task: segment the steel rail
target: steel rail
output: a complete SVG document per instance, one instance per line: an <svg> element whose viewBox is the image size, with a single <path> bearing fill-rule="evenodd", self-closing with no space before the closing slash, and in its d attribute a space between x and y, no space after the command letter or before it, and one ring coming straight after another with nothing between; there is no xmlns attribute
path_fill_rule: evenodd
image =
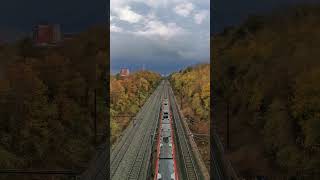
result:
<svg viewBox="0 0 320 180"><path fill-rule="evenodd" d="M134 180L139 179L144 160L145 159L147 155L148 145L149 145L148 141L150 140L148 136L147 136L149 133L150 135L153 130L152 127L150 130L149 127L147 132L146 132L141 140L141 146L140 146L136 156L134 162L131 167L128 175L127 178L128 179ZM157 115L156 111L159 109L157 108L153 109L151 114L154 114L155 112L155 120L157 120ZM156 104L161 99L161 95L159 100L158 96L156 99ZM152 121L148 125L153 124ZM158 107L157 105L156 107Z"/></svg>
<svg viewBox="0 0 320 180"><path fill-rule="evenodd" d="M184 130L181 123L181 118L179 113L177 109L177 105L173 98L170 96L174 96L173 95L172 89L169 88L169 96L171 107L176 129L177 130L178 138L180 145L181 148L180 149L182 153L182 157L184 162L184 166L187 177L188 180L199 180L200 178L197 172L197 170L193 158L191 150L187 141L187 138L184 132ZM179 120L177 119L180 119L180 122Z"/></svg>
<svg viewBox="0 0 320 180"><path fill-rule="evenodd" d="M136 128L130 128L122 138L120 142L118 143L116 148L113 149L113 154L114 154L111 158L111 166L110 170L111 174L111 177L113 177L115 173L118 168L121 161L128 149L128 148L133 141L131 141L137 131L135 129L139 128L142 124L140 118L151 106L149 105L154 103L154 99L152 98L158 98L152 96L158 96L160 91L160 88L157 88L155 92L151 95L145 104L140 112L138 113L137 118L139 118L139 122L138 120L137 123L134 127Z"/></svg>

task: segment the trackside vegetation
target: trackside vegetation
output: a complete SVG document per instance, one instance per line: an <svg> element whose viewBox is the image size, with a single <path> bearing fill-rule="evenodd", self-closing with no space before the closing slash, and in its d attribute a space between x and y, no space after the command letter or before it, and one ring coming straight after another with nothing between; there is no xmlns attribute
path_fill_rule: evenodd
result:
<svg viewBox="0 0 320 180"><path fill-rule="evenodd" d="M210 137L209 139L210 125L210 64L200 64L195 66L189 67L184 70L171 74L170 79L171 84L174 90L178 105L183 108L181 110L184 116L187 120L190 130L195 134L194 138L196 142L203 159L208 169L210 164L210 149L209 145Z"/></svg>
<svg viewBox="0 0 320 180"><path fill-rule="evenodd" d="M125 78L120 78L118 74L110 77L110 105L111 127L111 143L114 143L128 125L133 118L143 105L149 96L155 89L158 85L162 77L158 74L150 71L137 71Z"/></svg>

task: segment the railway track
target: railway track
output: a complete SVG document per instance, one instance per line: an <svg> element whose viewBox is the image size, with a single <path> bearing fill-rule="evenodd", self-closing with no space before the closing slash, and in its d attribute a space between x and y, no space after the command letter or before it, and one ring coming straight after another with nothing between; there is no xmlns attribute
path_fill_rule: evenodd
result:
<svg viewBox="0 0 320 180"><path fill-rule="evenodd" d="M110 173L111 179L115 180L117 179L121 180L126 179L146 179L147 172L145 166L149 160L148 156L151 151L150 147L149 147L152 142L150 136L156 126L158 111L160 107L160 101L162 94L163 90L163 86L159 85L153 94L149 98L136 117L136 123L130 124L131 128L127 129L119 142L115 146L112 150L111 154L110 165Z"/></svg>
<svg viewBox="0 0 320 180"><path fill-rule="evenodd" d="M214 149L215 150L213 155L212 157L213 161L212 161L214 166L213 168L214 172L213 174L215 178L215 179L219 180L223 180L227 178L225 176L224 174L222 169L221 169L223 166L222 162L214 155L216 155L220 154L216 151L220 149L219 148L217 142L217 138L215 134L214 136L214 141L213 145Z"/></svg>
<svg viewBox="0 0 320 180"><path fill-rule="evenodd" d="M132 139L135 135L137 131L135 131L135 128L138 128L142 125L141 121L137 121L135 125L134 126L133 121L131 125L136 127L134 128L132 127L129 129L128 130L122 138L120 142L113 151L113 153L111 153L111 157L110 162L111 166L110 168L111 176L112 178L121 161L128 149L128 146L131 144L132 140ZM143 114L146 110L149 105L150 105L150 101L149 100L146 104L146 106L144 106L140 114L140 111L139 113L136 117L136 119L140 119L142 113Z"/></svg>
<svg viewBox="0 0 320 180"><path fill-rule="evenodd" d="M192 150L188 142L188 138L186 134L185 133L183 126L181 122L181 118L175 101L173 92L171 88L169 88L168 91L171 107L173 117L177 136L176 136L178 140L180 148L179 148L183 162L183 170L185 174L185 178L189 180L199 180L202 178L201 177L197 168L196 163L194 159Z"/></svg>
<svg viewBox="0 0 320 180"><path fill-rule="evenodd" d="M152 144L152 133L156 128L156 126L151 127L153 128L148 129L147 134L146 132L140 146L138 154L135 159L133 165L127 178L127 179L134 180L140 179L141 176L144 177L146 177L146 174L141 174L141 168L143 168L145 163L149 158L149 153L150 155L153 142ZM160 106L156 105L156 109L152 109L152 114L156 115L155 116L154 118L158 123L159 115L157 111L159 110Z"/></svg>
<svg viewBox="0 0 320 180"><path fill-rule="evenodd" d="M125 133L120 142L116 147L111 154L110 165L111 163L110 171L111 177L113 177L121 161L128 149L128 147L131 143L132 138L134 137L137 131L134 130L134 128L130 128L128 132ZM138 128L140 127L142 123L140 121L136 122L136 125L133 125L133 122L131 126L136 126L137 129ZM145 106L142 110L142 112L138 114L136 118L139 119L141 115L147 108ZM150 101L146 103L147 105L150 104Z"/></svg>
<svg viewBox="0 0 320 180"><path fill-rule="evenodd" d="M136 133L136 129L143 126L141 120L146 112L148 111L148 107L152 105L153 99L157 97L162 90L159 86L150 96L144 105L136 116L137 120L134 127L132 122L128 127L122 134L123 134L119 141L113 147L111 151L110 161L107 160L109 155L105 149L108 148L105 144L98 148L98 152L96 156L92 161L91 164L87 170L81 174L80 179L83 180L103 180L108 179L106 169L110 164L110 179L122 179L114 176L130 145L132 140Z"/></svg>
<svg viewBox="0 0 320 180"><path fill-rule="evenodd" d="M159 120L159 115L162 97L168 97L170 106L171 116L173 120L173 126L175 133L175 139L178 145L177 149L178 151L180 164L181 178L179 179L196 180L203 179L200 173L194 157L193 152L188 140L188 136L184 129L176 102L174 96L173 92L168 81L162 81L155 91L150 97L137 115L135 126L133 123L129 125L130 127L125 130L121 138L111 151L110 166L110 176L112 180L142 180L150 178L148 172L150 165L150 159L152 151L152 147L154 147L154 140Z"/></svg>
<svg viewBox="0 0 320 180"><path fill-rule="evenodd" d="M151 158L152 149L154 146L157 130L159 124L160 110L162 99L167 98L169 99L170 109L169 109L172 121L171 127L173 127L173 141L177 147L175 152L178 168L176 172L178 172L177 178L185 180L200 180L205 179L201 171L200 173L198 162L193 151L192 144L190 144L188 130L183 122L172 90L168 81L164 80L155 90L148 99L135 118L136 119L135 123L131 122L128 127L123 133L121 138L119 140L113 147L111 151L110 162L110 179L115 180L139 180L150 179L151 165ZM232 170L231 165L224 162L222 158L223 150L218 138L214 136L215 140L214 147L215 151L213 156L213 169L214 171L213 178L217 180L232 179L238 179L233 171L227 176L224 171L225 168ZM102 153L96 158L99 165L95 166L94 170L98 172L94 174L90 173L84 176L83 180L100 179L105 179L105 167L107 167L107 160L108 153Z"/></svg>

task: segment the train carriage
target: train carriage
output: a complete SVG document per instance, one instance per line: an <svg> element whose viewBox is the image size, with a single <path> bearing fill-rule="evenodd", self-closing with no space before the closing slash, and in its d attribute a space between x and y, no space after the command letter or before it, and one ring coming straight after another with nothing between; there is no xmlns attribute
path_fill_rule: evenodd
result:
<svg viewBox="0 0 320 180"><path fill-rule="evenodd" d="M158 147L157 151L158 153L156 167L156 173L155 179L160 180L177 180L177 174L175 166L176 166L175 157L174 144L173 137L172 122L170 113L169 102L167 98L164 98L162 104L162 108L160 126L160 131L158 141Z"/></svg>

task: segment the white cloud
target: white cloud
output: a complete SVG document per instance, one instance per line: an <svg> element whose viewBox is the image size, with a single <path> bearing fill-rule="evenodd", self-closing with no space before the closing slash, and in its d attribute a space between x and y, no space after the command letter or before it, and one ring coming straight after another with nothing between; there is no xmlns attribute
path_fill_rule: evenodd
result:
<svg viewBox="0 0 320 180"><path fill-rule="evenodd" d="M145 3L147 5L153 8L163 8L172 6L174 4L179 3L185 0L132 0L131 1ZM127 0L128 1L129 1L131 0Z"/></svg>
<svg viewBox="0 0 320 180"><path fill-rule="evenodd" d="M171 0L135 0L138 1L143 2L150 6L154 8L164 7L167 6L170 1Z"/></svg>
<svg viewBox="0 0 320 180"><path fill-rule="evenodd" d="M114 20L116 17L111 15L110 16L110 22Z"/></svg>
<svg viewBox="0 0 320 180"><path fill-rule="evenodd" d="M110 5L111 11L115 9L121 8L122 7L126 5L126 3L127 5L129 1L127 0L111 0L110 3Z"/></svg>
<svg viewBox="0 0 320 180"><path fill-rule="evenodd" d="M122 8L126 6L131 4L132 3L142 3L147 5L151 7L152 8L161 8L171 6L176 3L184 1L182 0L111 0L110 3L110 7L112 12L115 9Z"/></svg>
<svg viewBox="0 0 320 180"><path fill-rule="evenodd" d="M117 26L113 24L111 24L110 27L110 31L113 32L123 32L123 29L122 28Z"/></svg>
<svg viewBox="0 0 320 180"><path fill-rule="evenodd" d="M190 3L183 3L179 4L174 8L174 12L179 15L185 17L189 16L195 8L193 4L189 2Z"/></svg>
<svg viewBox="0 0 320 180"><path fill-rule="evenodd" d="M194 19L197 24L201 24L209 15L209 12L205 10L201 11L197 13L194 15Z"/></svg>
<svg viewBox="0 0 320 180"><path fill-rule="evenodd" d="M180 63L185 64L188 62L197 62L203 59L208 59L209 55L209 48L208 37L210 33L209 23L206 22L209 17L209 6L210 0L111 0L110 5L110 29L111 33L110 40L111 61L114 65L110 68L117 68L123 65L129 65L138 63L151 64L158 69L162 66L171 71L177 67L170 68ZM207 14L203 12L206 9ZM198 27L196 24L202 24Z"/></svg>
<svg viewBox="0 0 320 180"><path fill-rule="evenodd" d="M148 16L146 16L148 20L152 20L156 19L157 16L156 16L155 12L150 12L150 13L146 15Z"/></svg>
<svg viewBox="0 0 320 180"><path fill-rule="evenodd" d="M118 18L123 21L126 21L130 23L136 23L143 19L143 16L133 11L132 11L130 6L126 6L123 8L116 8L114 9L114 13L117 14Z"/></svg>
<svg viewBox="0 0 320 180"><path fill-rule="evenodd" d="M134 33L134 34L143 36L148 37L152 37L157 36L155 37L160 37L161 39L168 40L178 35L181 35L185 33L186 32L183 28L179 27L176 23L164 23L160 21L156 20L152 20L152 21L147 22L146 27L142 30L135 32Z"/></svg>

